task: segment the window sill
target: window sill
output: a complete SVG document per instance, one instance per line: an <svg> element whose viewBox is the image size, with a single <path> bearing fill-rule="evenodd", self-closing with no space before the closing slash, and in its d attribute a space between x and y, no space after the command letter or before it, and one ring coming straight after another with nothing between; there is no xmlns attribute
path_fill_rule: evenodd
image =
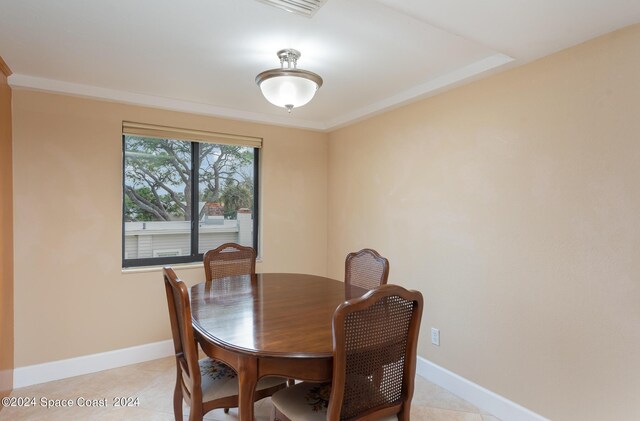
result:
<svg viewBox="0 0 640 421"><path fill-rule="evenodd" d="M165 265L151 266L146 266L126 268L121 268L121 273L126 274L138 273L157 272L161 272L164 266L169 266L175 269L192 269L203 268L202 262L196 262L192 263L172 264Z"/></svg>
<svg viewBox="0 0 640 421"><path fill-rule="evenodd" d="M165 265L158 265L156 266L146 266L126 268L121 268L121 273L126 275L127 274L143 273L154 272L161 272ZM181 270L184 269L203 269L203 262L194 262L192 263L172 264L168 265L175 269ZM256 263L262 263L262 259L256 259Z"/></svg>

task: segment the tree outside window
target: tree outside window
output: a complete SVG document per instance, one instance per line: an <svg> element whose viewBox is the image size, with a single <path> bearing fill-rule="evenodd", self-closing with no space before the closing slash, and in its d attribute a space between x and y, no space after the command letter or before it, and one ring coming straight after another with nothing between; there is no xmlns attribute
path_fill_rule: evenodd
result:
<svg viewBox="0 0 640 421"><path fill-rule="evenodd" d="M124 233L123 262L128 265L149 264L149 259L169 260L174 257L189 256L195 260L205 251L225 242L232 241L255 247L253 234L254 226L255 197L254 188L257 171L257 150L251 147L136 136L124 135L124 167L123 176L124 204L123 209ZM244 209L239 216L238 209Z"/></svg>

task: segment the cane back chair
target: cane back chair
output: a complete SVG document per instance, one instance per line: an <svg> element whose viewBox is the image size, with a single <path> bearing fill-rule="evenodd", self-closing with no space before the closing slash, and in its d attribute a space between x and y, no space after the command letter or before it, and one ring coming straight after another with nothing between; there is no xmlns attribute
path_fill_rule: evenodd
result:
<svg viewBox="0 0 640 421"><path fill-rule="evenodd" d="M350 298L350 289L352 285L363 288L367 290L371 290L387 283L389 272L389 261L373 249L364 249L357 252L353 252L348 254L345 261L345 286L347 294L347 298Z"/></svg>
<svg viewBox="0 0 640 421"><path fill-rule="evenodd" d="M255 249L234 243L226 243L206 253L203 258L206 278L207 282L231 276L247 275L251 275L255 274L256 255Z"/></svg>
<svg viewBox="0 0 640 421"><path fill-rule="evenodd" d="M420 292L407 290L397 285L384 285L358 298L351 299L338 307L333 316L333 332L334 342L332 382L320 384L303 382L277 392L271 397L275 408L271 419L279 421L321 421L389 419L409 420L411 402L414 390L417 342L423 307L423 298Z"/></svg>

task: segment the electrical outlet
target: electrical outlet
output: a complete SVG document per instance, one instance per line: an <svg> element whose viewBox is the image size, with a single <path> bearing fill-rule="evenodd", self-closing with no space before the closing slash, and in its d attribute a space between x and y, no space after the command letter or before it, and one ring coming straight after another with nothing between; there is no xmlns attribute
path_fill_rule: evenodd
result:
<svg viewBox="0 0 640 421"><path fill-rule="evenodd" d="M431 341L433 345L440 346L440 330L432 327L431 330Z"/></svg>

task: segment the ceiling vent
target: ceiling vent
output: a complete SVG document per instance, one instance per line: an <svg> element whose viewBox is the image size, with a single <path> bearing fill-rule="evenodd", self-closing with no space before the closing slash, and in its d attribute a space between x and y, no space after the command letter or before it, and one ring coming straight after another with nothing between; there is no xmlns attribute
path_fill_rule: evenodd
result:
<svg viewBox="0 0 640 421"><path fill-rule="evenodd" d="M287 11L298 14L308 17L312 17L320 8L328 0L257 0L263 2Z"/></svg>

